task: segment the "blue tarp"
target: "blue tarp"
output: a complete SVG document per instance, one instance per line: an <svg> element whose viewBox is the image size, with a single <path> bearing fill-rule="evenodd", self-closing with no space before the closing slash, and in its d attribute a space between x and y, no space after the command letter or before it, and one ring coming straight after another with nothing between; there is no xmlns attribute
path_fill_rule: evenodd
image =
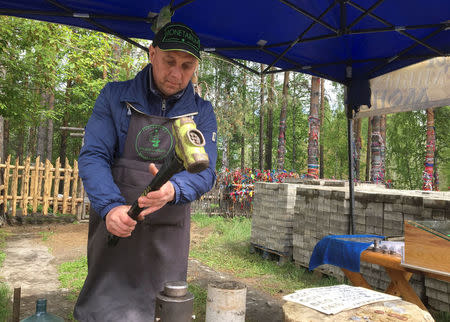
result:
<svg viewBox="0 0 450 322"><path fill-rule="evenodd" d="M360 259L361 253L365 250L372 244L373 244L375 239L382 240L386 237L377 235L331 235L323 238L316 244L310 259L309 265L309 269L313 270L317 267L324 264L329 264L355 272L360 272Z"/></svg>
<svg viewBox="0 0 450 322"><path fill-rule="evenodd" d="M276 66L282 69L302 72L345 83L347 66L352 66L352 78L368 79L432 57L450 55L450 0L356 0L350 1L312 0L190 0L186 1L174 0L106 0L102 1L82 0L0 0L0 14L18 16L60 23L113 33L126 37L152 39L154 35L150 28L155 15L165 6L171 5L174 13L171 20L185 23L196 30L206 51L211 51L231 59L242 59Z"/></svg>

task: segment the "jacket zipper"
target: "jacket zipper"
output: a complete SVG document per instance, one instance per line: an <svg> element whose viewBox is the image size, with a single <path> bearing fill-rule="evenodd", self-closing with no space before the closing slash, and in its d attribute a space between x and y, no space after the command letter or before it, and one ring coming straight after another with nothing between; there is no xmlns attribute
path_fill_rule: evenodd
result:
<svg viewBox="0 0 450 322"><path fill-rule="evenodd" d="M166 99L162 99L162 104L161 108L162 112L161 116L165 116L166 110Z"/></svg>

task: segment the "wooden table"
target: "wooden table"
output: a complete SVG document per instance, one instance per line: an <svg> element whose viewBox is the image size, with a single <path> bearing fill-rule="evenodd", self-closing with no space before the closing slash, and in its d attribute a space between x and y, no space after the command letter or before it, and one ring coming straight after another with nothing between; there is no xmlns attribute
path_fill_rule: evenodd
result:
<svg viewBox="0 0 450 322"><path fill-rule="evenodd" d="M414 304L415 304L424 310L427 310L420 298L419 298L410 284L409 281L413 273L425 274L426 276L450 282L450 277L433 273L421 271L405 267L401 265L401 258L398 256L392 255L366 250L361 253L360 261L366 262L378 265L384 267L391 280L391 281L385 292L392 295L400 296L405 300ZM360 286L372 289L361 273L353 272L343 268L341 268L347 278L356 286Z"/></svg>

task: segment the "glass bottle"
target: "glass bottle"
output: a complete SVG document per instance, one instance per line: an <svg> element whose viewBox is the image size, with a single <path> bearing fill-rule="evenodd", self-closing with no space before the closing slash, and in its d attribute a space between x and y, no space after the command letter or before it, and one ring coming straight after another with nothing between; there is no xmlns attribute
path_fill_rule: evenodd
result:
<svg viewBox="0 0 450 322"><path fill-rule="evenodd" d="M55 315L48 313L47 312L47 300L45 299L38 299L36 302L36 313L33 315L21 320L21 322L64 322L64 319Z"/></svg>

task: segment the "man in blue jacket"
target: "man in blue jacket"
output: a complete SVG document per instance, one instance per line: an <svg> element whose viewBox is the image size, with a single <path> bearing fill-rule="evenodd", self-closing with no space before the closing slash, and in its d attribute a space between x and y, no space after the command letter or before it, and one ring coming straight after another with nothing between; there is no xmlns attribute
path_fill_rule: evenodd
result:
<svg viewBox="0 0 450 322"><path fill-rule="evenodd" d="M216 137L217 125L213 109L210 102L203 100L194 92L191 80L200 60L200 41L194 31L185 25L178 23L168 23L156 34L153 43L149 48L150 64L129 81L108 83L101 91L85 130L85 143L80 153L79 160L80 175L91 202L88 243L88 275L74 310L74 317L81 321L153 321L155 296L162 290L165 282L186 280L189 245L190 213L190 203L212 188L215 181L215 165L217 157ZM184 171L175 175L157 191L150 192L147 196L138 197L156 173L173 148L174 140L170 130L174 118L191 115L206 139L205 149L211 159L209 168L195 175ZM127 215L131 203L139 197L139 207L144 208L136 222ZM123 237L116 247L107 247L107 234Z"/></svg>

